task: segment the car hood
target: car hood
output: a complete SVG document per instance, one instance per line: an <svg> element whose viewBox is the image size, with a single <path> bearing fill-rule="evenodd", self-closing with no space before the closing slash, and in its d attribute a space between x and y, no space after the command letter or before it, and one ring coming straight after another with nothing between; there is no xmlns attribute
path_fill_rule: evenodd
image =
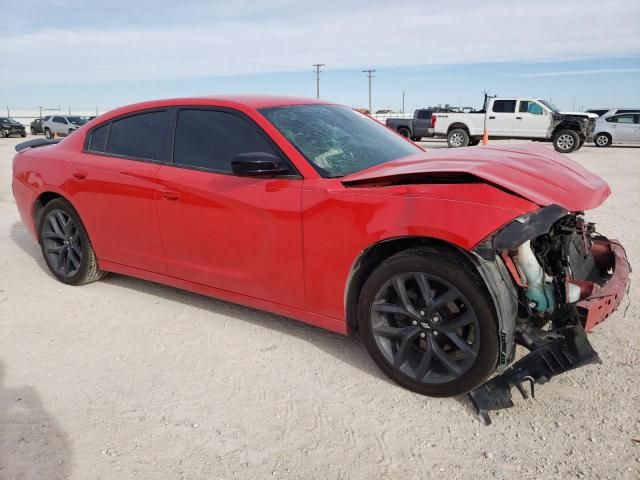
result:
<svg viewBox="0 0 640 480"><path fill-rule="evenodd" d="M588 112L570 112L562 111L561 114L563 115L580 116L589 118L593 118L595 119L600 117L596 114Z"/></svg>
<svg viewBox="0 0 640 480"><path fill-rule="evenodd" d="M404 181L415 183L423 178L440 174L468 174L515 194L541 206L557 204L570 211L590 210L598 206L610 195L610 188L604 180L568 158L542 145L527 144L495 147L489 146L437 150L405 157L340 178L345 186L391 182L398 183Z"/></svg>

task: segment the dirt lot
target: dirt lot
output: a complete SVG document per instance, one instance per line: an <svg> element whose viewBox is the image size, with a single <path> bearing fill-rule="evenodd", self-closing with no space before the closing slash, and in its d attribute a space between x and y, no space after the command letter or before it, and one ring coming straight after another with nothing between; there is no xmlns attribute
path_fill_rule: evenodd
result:
<svg viewBox="0 0 640 480"><path fill-rule="evenodd" d="M515 394L516 407L494 415L491 427L481 426L466 399L432 399L419 396L390 383L373 365L357 337L345 338L280 317L158 285L115 275L85 287L69 287L56 282L46 270L38 247L21 224L12 198L10 183L13 147L20 139L0 139L0 475L0 479L81 479L364 478L531 479L535 478L638 479L640 473L640 421L640 293L637 280L631 289L631 304L624 318L620 311L590 336L604 363L568 373L537 389L537 399L525 401ZM640 148L597 149L588 145L571 156L609 181L614 193L604 206L590 215L602 232L623 241L636 268L640 268Z"/></svg>

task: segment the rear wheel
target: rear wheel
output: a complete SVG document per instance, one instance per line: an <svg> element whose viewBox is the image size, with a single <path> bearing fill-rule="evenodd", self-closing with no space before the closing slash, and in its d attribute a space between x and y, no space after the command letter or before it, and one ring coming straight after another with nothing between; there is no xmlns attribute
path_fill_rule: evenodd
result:
<svg viewBox="0 0 640 480"><path fill-rule="evenodd" d="M606 147L610 146L612 142L612 138L609 134L605 133L600 133L595 136L594 141L595 145L598 147Z"/></svg>
<svg viewBox="0 0 640 480"><path fill-rule="evenodd" d="M358 326L369 354L385 374L402 386L418 393L433 396L451 396L463 394L478 386L494 371L498 356L497 323L491 300L477 272L455 253L445 250L425 247L402 252L383 262L365 282L360 296L358 308Z"/></svg>
<svg viewBox="0 0 640 480"><path fill-rule="evenodd" d="M402 127L398 129L398 133L403 136L407 138L409 138L411 137L411 133L409 129L404 127Z"/></svg>
<svg viewBox="0 0 640 480"><path fill-rule="evenodd" d="M555 150L561 153L571 153L577 149L580 141L578 134L572 130L560 130L554 137L553 142Z"/></svg>
<svg viewBox="0 0 640 480"><path fill-rule="evenodd" d="M470 139L469 135L467 131L463 129L458 128L450 131L447 136L447 142L449 147L453 148L462 147L466 147L469 143Z"/></svg>
<svg viewBox="0 0 640 480"><path fill-rule="evenodd" d="M98 267L97 259L83 224L75 209L64 199L55 199L48 203L44 208L40 216L38 233L42 252L48 267L53 275L63 283L74 285L86 284L100 279L105 275Z"/></svg>

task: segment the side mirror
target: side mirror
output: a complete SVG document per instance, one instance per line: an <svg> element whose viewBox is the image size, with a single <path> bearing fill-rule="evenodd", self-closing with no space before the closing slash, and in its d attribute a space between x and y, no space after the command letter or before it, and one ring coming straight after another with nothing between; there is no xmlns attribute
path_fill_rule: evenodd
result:
<svg viewBox="0 0 640 480"><path fill-rule="evenodd" d="M261 152L253 152L249 153L245 153L234 156L231 161L231 165L233 174L244 177L274 177L280 174L288 173L291 170L277 157L269 153Z"/></svg>

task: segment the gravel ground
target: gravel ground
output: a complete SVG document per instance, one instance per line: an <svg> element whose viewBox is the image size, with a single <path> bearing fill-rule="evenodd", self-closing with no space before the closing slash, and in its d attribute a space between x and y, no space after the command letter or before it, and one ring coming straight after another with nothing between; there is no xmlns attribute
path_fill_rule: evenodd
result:
<svg viewBox="0 0 640 480"><path fill-rule="evenodd" d="M21 139L1 139L0 144L0 473L0 479L72 479L383 478L536 478L636 479L640 477L640 345L638 281L632 287L626 317L620 310L589 337L604 362L570 372L537 389L537 399L524 401L514 390L515 408L493 414L494 425L482 427L466 399L430 399L406 391L387 380L369 359L357 336L346 338L287 319L159 285L115 275L85 287L69 287L55 281L45 267L38 247L19 220L10 187L12 148ZM604 233L623 241L633 262L640 258L640 147L598 149L588 145L571 156L612 184L613 196L590 216ZM444 145L430 142L428 148Z"/></svg>

